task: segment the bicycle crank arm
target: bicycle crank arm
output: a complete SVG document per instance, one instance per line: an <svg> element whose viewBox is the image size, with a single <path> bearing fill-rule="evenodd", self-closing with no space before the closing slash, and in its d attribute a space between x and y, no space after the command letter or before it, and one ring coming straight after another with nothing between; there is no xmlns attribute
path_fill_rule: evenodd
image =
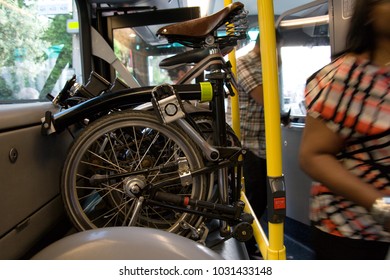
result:
<svg viewBox="0 0 390 280"><path fill-rule="evenodd" d="M219 151L205 140L190 124L183 119L180 119L176 121L179 126L185 131L198 146L204 153L204 154L209 161L215 161L219 159L220 157Z"/></svg>

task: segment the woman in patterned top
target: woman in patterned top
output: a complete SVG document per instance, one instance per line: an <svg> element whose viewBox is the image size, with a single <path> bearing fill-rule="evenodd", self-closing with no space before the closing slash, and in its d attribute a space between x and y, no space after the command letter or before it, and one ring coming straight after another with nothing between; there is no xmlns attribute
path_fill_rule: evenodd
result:
<svg viewBox="0 0 390 280"><path fill-rule="evenodd" d="M313 230L313 245L319 259L384 259L389 248L390 240L390 0L356 0L355 9L348 34L346 50L336 59L309 78L306 87L305 96L308 113L300 149L300 163L303 170L316 181L313 185L310 217Z"/></svg>

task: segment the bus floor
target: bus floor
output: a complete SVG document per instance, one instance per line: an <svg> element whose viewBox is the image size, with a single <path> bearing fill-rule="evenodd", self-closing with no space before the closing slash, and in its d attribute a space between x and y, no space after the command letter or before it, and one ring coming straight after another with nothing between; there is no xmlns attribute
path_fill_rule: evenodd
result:
<svg viewBox="0 0 390 280"><path fill-rule="evenodd" d="M315 260L315 254L312 248L310 241L310 226L290 218L286 216L284 223L284 245L286 249L286 260ZM263 229L268 237L268 223L266 219L264 214L260 221Z"/></svg>

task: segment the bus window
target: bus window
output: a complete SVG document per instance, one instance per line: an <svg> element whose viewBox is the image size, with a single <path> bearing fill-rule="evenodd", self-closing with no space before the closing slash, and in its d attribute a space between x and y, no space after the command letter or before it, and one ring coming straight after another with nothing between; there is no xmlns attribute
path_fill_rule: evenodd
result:
<svg viewBox="0 0 390 280"><path fill-rule="evenodd" d="M185 7L169 9L151 9L154 7L146 7L138 11L133 11L131 6L117 11L115 7L110 7L97 13L97 17L102 24L98 29L101 34L107 41L113 49L118 59L129 71L141 86L154 85L164 83L170 83L174 82L167 71L159 68L160 61L165 58L188 50L183 45L175 43L173 44L168 43L166 39L158 37L156 33L161 27L177 22L198 18L200 14L200 7ZM113 81L119 74L111 68L110 73L105 73L106 79ZM106 67L102 66L100 71L104 72Z"/></svg>
<svg viewBox="0 0 390 280"><path fill-rule="evenodd" d="M281 67L283 84L281 89L283 96L283 111L287 111L291 110L291 115L297 117L304 117L306 113L304 101L304 90L307 78L313 73L325 65L330 61L330 46L316 46L311 45L307 46L285 46L281 48L281 55L282 63Z"/></svg>
<svg viewBox="0 0 390 280"><path fill-rule="evenodd" d="M283 16L285 17L277 22L281 37L280 52L281 61L280 74L280 85L282 104L281 110L286 111L291 110L291 116L295 118L299 122L303 122L306 113L304 101L304 90L307 78L322 67L329 63L331 58L331 52L329 32L329 27L328 4L324 3L319 5L313 6L291 14Z"/></svg>
<svg viewBox="0 0 390 280"><path fill-rule="evenodd" d="M160 69L159 64L163 59L186 50L186 48L179 44L170 44L164 39L160 39L153 36L147 37L149 30L158 30L159 26L154 26L126 28L115 29L113 32L114 42L114 50L117 57L121 61L140 84L141 86L145 86L166 83L172 83L174 79L167 70Z"/></svg>
<svg viewBox="0 0 390 280"><path fill-rule="evenodd" d="M48 0L26 1L3 0L0 6L0 20L2 27L0 46L0 103L12 103L33 100L45 100L48 93L56 95L71 76L78 73L80 54L74 50L79 50L78 43L77 13L75 4L70 0L46 1Z"/></svg>

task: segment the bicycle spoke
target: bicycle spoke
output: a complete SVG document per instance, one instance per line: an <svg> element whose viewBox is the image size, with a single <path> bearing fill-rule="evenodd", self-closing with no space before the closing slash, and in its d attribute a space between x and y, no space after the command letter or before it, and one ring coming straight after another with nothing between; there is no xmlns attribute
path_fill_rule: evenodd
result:
<svg viewBox="0 0 390 280"><path fill-rule="evenodd" d="M77 200L81 201L87 198L92 195L98 194L102 198L103 198L111 192L116 191L114 192L123 193L123 190L119 189L115 187L107 186L106 187L101 189L97 189L96 187L75 186L76 190L86 190L86 189L95 191L95 193L92 192L88 194L83 196L79 196L79 199ZM102 192L107 192L101 196L99 193L101 193Z"/></svg>
<svg viewBox="0 0 390 280"><path fill-rule="evenodd" d="M171 142L170 138L167 142L166 140L164 147L161 150L161 151L158 156L153 167L154 167L158 164L156 163L159 163L160 159L162 156L164 152L164 151L168 150L167 148L168 144L172 143Z"/></svg>
<svg viewBox="0 0 390 280"><path fill-rule="evenodd" d="M151 226L157 229L158 229L157 225L154 223L150 223L148 218L147 220L146 218L147 226L147 227L151 227ZM151 207L146 207L144 210L144 212L147 214L144 216L149 217L149 208Z"/></svg>
<svg viewBox="0 0 390 280"><path fill-rule="evenodd" d="M134 141L136 148L136 157L138 160L141 156L140 155L140 145L142 144L143 136L144 136L142 133L142 137L140 141L139 142L137 136L136 132L136 128L134 126L133 128L133 135ZM136 168L135 169L136 171Z"/></svg>
<svg viewBox="0 0 390 280"><path fill-rule="evenodd" d="M111 161L107 159L106 159L101 156L90 150L88 150L89 153L93 155L107 163L115 167L115 169L109 169L108 167L102 166L98 166L105 169L107 169L117 171L118 171L117 168L121 169L121 171L126 172L126 170L117 165ZM93 165L92 163L91 165Z"/></svg>
<svg viewBox="0 0 390 280"><path fill-rule="evenodd" d="M111 216L112 217L108 220L106 222L103 227L106 227L112 220L114 218L118 215L120 214L120 212L119 210L126 206L127 201L126 201L119 205L121 207L113 208L112 208L101 214L90 221L94 222L102 220L106 220L106 218L107 218Z"/></svg>
<svg viewBox="0 0 390 280"><path fill-rule="evenodd" d="M133 153L132 152L129 144L127 140L127 139L124 134L123 129L120 129L120 134L125 143L125 145L130 154L132 158L132 161L134 162L137 160L134 157Z"/></svg>
<svg viewBox="0 0 390 280"><path fill-rule="evenodd" d="M108 137L109 141L108 139L110 145L113 156L116 163L116 166L119 170L116 170L119 172L120 170L121 168L118 161L117 155L112 142L111 139L111 137Z"/></svg>
<svg viewBox="0 0 390 280"><path fill-rule="evenodd" d="M90 178L80 173L78 173L77 172L76 177L82 179L89 180Z"/></svg>
<svg viewBox="0 0 390 280"><path fill-rule="evenodd" d="M171 163L169 162L174 162L173 158L176 158L176 154L179 149L180 148L176 148L169 158L164 162L164 164ZM150 182L154 182L154 181L156 178L160 173L160 171L156 172L156 173L152 179L150 179ZM164 146L164 148L160 154L161 156L162 154L162 153L166 148L166 146ZM168 141L167 142L167 143L171 141L170 140ZM166 174L168 173L164 173L164 175ZM157 161L156 162L157 164ZM155 165L156 167L156 164Z"/></svg>
<svg viewBox="0 0 390 280"><path fill-rule="evenodd" d="M138 164L135 168L135 170L138 170L138 168L141 164L144 159L150 150L150 149L156 141L160 134L161 133L157 133L152 141L149 145L147 149L141 159L140 158Z"/></svg>
<svg viewBox="0 0 390 280"><path fill-rule="evenodd" d="M164 221L171 226L172 226L173 223L172 222L168 220L157 211L152 207L147 207L152 211L156 214L156 215L160 217L162 221Z"/></svg>
<svg viewBox="0 0 390 280"><path fill-rule="evenodd" d="M123 208L125 208L128 202L129 201L125 201L116 208L111 209L113 210L117 210L116 211L108 221L107 219L107 222L102 226L104 227L108 226L115 217L116 221L118 219L121 212ZM115 225L118 223L114 222L114 226Z"/></svg>

